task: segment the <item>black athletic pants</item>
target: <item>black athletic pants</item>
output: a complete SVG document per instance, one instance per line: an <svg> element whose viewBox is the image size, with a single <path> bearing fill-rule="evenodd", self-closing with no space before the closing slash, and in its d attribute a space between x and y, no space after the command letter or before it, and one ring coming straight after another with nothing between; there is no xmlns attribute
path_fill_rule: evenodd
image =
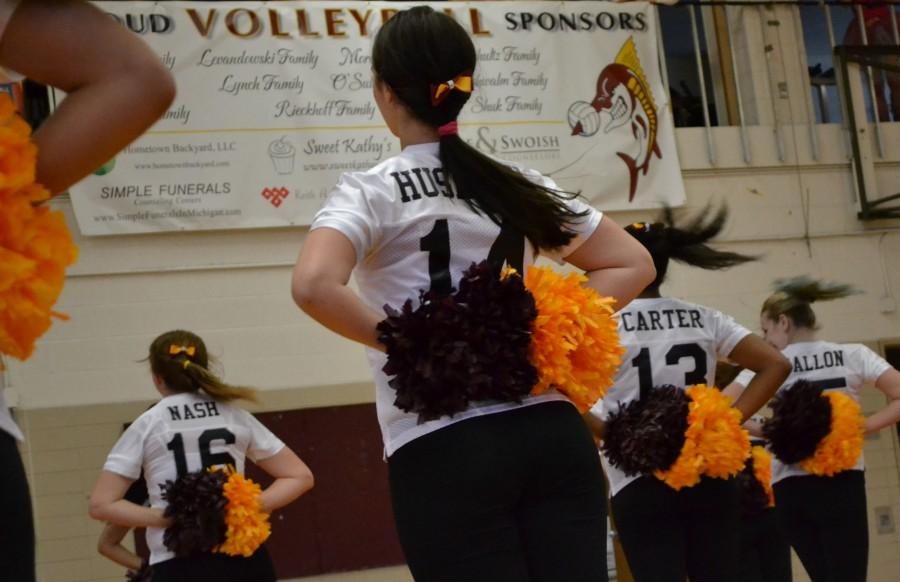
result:
<svg viewBox="0 0 900 582"><path fill-rule="evenodd" d="M792 568L789 544L777 521L775 509L769 508L751 516L745 516L741 518L740 533L741 543L740 582L792 582Z"/></svg>
<svg viewBox="0 0 900 582"><path fill-rule="evenodd" d="M464 420L421 437L401 447L388 459L393 507L399 537L411 572L418 582L607 582L605 486L598 453L588 429L575 408L569 402L549 402Z"/></svg>
<svg viewBox="0 0 900 582"><path fill-rule="evenodd" d="M696 486L676 491L654 476L644 476L628 485L611 499L612 511L618 534L636 582L683 582L689 577L692 582L722 582L739 580L740 541L738 532L740 515L738 486L735 480L704 478Z"/></svg>
<svg viewBox="0 0 900 582"><path fill-rule="evenodd" d="M207 554L186 558L175 558L153 565L153 582L276 582L276 576L272 561L264 545L249 558L228 556L223 554Z"/></svg>
<svg viewBox="0 0 900 582"><path fill-rule="evenodd" d="M775 484L776 511L781 527L813 582L866 582L868 551L868 529L864 472L851 469L832 477L802 476L789 477Z"/></svg>
<svg viewBox="0 0 900 582"><path fill-rule="evenodd" d="M27 480L15 439L4 431L0 430L0 517L0 574L0 578L6 582L35 582L35 542L31 503Z"/></svg>

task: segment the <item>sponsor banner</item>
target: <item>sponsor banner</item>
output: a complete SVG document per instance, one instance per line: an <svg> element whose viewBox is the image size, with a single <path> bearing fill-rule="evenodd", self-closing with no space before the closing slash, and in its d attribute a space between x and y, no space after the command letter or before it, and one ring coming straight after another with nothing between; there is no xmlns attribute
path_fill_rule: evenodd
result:
<svg viewBox="0 0 900 582"><path fill-rule="evenodd" d="M77 221L84 235L100 235L184 230L277 227L308 224L342 172L363 171L399 152L399 142L385 127L372 97L371 44L375 31L402 5L390 2L99 2L95 3L152 46L177 79L178 98L166 115L149 132L71 190ZM563 189L580 192L603 211L682 204L684 195L666 89L660 81L655 10L646 3L572 2L440 2L432 6L451 15L472 34L479 54L474 93L460 116L461 136L482 152L534 168L554 178Z"/></svg>

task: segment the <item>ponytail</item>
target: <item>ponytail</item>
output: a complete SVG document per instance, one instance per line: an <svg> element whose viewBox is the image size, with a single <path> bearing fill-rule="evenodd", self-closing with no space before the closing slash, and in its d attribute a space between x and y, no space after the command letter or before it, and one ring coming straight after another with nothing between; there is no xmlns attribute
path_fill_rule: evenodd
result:
<svg viewBox="0 0 900 582"><path fill-rule="evenodd" d="M449 81L465 76L469 81L476 67L476 50L467 32L452 18L427 6L419 6L396 13L379 30L373 44L372 63L377 82L385 83L417 119L435 128L441 128L455 121L471 94L471 88L459 89ZM440 158L448 183L473 211L486 216L499 225L509 225L528 239L535 248L550 250L565 246L574 236L568 225L587 215L588 211L575 213L565 202L576 196L535 183L516 169L486 156L467 144L454 131L440 132ZM437 86L442 86L440 93L434 91Z"/></svg>
<svg viewBox="0 0 900 582"><path fill-rule="evenodd" d="M775 292L767 298L763 304L761 312L764 317L776 322L781 315L788 317L796 326L812 329L817 329L816 315L812 309L811 304L818 301L830 301L858 293L860 292L849 285L834 283L827 283L815 280L807 276L800 276L792 278L776 280L774 284Z"/></svg>
<svg viewBox="0 0 900 582"><path fill-rule="evenodd" d="M575 235L565 226L587 215L587 211L575 212L566 205L565 200L575 198L574 194L565 193L535 183L518 171L483 154L454 134L440 137L440 158L445 172L450 178L460 196L475 212L483 214L499 225L511 225L515 231L523 234L535 248L551 250L565 246Z"/></svg>
<svg viewBox="0 0 900 582"><path fill-rule="evenodd" d="M239 399L257 401L257 391L252 388L228 385L209 370L209 356L203 340L197 335L185 330L174 330L158 336L151 344L148 357L152 373L163 381L168 389L178 393L202 391L216 400L226 402Z"/></svg>
<svg viewBox="0 0 900 582"><path fill-rule="evenodd" d="M656 291L665 279L670 259L707 270L720 270L755 260L755 257L727 251L719 251L706 244L722 231L728 215L727 207L723 205L712 215L711 206L707 205L704 209L682 226L676 226L672 209L667 207L663 211L661 222L651 223L633 223L625 229L647 248L653 258L658 277L647 288Z"/></svg>
<svg viewBox="0 0 900 582"><path fill-rule="evenodd" d="M194 386L201 390L214 399L220 401L227 402L240 399L257 402L257 391L253 388L231 385L224 382L206 368L198 364L188 361L184 369L185 373L191 380Z"/></svg>

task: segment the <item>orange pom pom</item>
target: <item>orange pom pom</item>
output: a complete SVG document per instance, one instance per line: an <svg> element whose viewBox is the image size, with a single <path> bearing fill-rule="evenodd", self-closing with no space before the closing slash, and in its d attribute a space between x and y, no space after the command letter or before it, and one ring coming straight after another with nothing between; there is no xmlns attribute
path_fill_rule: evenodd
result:
<svg viewBox="0 0 900 582"><path fill-rule="evenodd" d="M854 467L862 452L864 431L863 426L864 421L860 406L853 398L839 391L827 391L822 395L830 400L832 413L831 422L831 432L817 445L814 455L800 463L803 469L817 476L831 476Z"/></svg>
<svg viewBox="0 0 900 582"><path fill-rule="evenodd" d="M531 347L531 360L538 372L538 381L530 393L541 394L553 387L565 394L583 413L590 409L607 391L612 384L624 351L619 342L617 323L613 310L614 299L603 297L592 289L583 285L588 279L582 275L573 273L561 275L548 268L532 266L527 271L524 284L534 297L538 315L534 323Z"/></svg>
<svg viewBox="0 0 900 582"><path fill-rule="evenodd" d="M691 400L688 415L688 427L685 433L685 443L673 466L664 471L656 471L654 475L676 490L695 485L699 482L702 475L718 478L727 478L740 472L750 452L749 433L740 426L741 413L731 406L731 400L715 388L696 384L685 391Z"/></svg>
<svg viewBox="0 0 900 582"><path fill-rule="evenodd" d="M697 407L697 417L693 422L702 425L702 433L699 443L698 452L705 461L705 475L716 478L728 478L735 475L742 470L751 448L748 430L741 427L741 413L732 406L731 400L716 388L699 385L688 388L688 393Z"/></svg>
<svg viewBox="0 0 900 582"><path fill-rule="evenodd" d="M37 149L30 141L30 128L16 113L8 95L1 95L0 100L0 352L22 360L27 359L33 353L35 341L49 329L52 317L60 317L52 309L61 292L65 277L65 269L77 259L77 251L62 213L32 204L49 198L49 193L34 182Z"/></svg>
<svg viewBox="0 0 900 582"><path fill-rule="evenodd" d="M220 546L214 551L232 556L238 556L251 557L268 538L271 534L271 527L269 521L269 514L262 511L259 499L262 490L258 484L229 468L230 477L223 487L224 496L228 501L226 508L225 521L227 526L226 541Z"/></svg>

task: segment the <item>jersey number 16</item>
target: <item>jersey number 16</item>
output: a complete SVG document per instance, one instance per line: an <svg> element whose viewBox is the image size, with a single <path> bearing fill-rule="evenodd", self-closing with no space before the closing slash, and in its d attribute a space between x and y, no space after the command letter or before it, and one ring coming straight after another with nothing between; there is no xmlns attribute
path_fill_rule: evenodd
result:
<svg viewBox="0 0 900 582"><path fill-rule="evenodd" d="M212 453L210 449L213 441L223 441L226 445L236 443L236 436L226 428L207 429L198 437L198 446L201 458L202 471L214 466L225 465L236 466L236 462L232 455L226 452ZM172 440L167 444L167 449L172 451L175 461L177 474L179 478L188 473L187 461L185 453L184 439L182 433L176 433Z"/></svg>

